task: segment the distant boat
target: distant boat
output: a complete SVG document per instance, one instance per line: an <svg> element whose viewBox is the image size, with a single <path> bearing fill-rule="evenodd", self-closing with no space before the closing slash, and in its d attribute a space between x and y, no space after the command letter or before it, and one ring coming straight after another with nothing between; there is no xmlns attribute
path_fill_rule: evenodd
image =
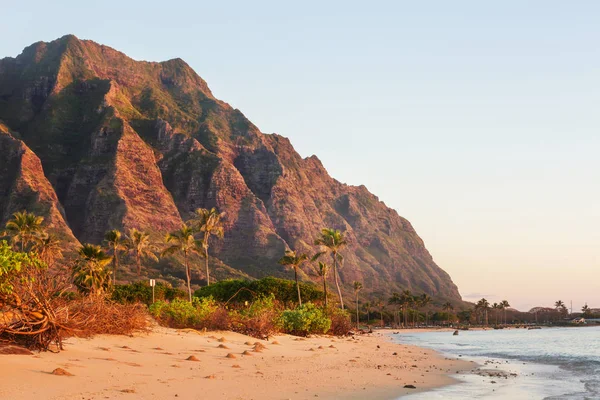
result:
<svg viewBox="0 0 600 400"><path fill-rule="evenodd" d="M528 330L530 330L543 329L541 327L529 327Z"/></svg>

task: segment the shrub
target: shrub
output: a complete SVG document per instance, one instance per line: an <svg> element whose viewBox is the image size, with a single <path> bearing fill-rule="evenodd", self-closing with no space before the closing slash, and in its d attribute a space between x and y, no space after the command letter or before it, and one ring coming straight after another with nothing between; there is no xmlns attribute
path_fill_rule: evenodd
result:
<svg viewBox="0 0 600 400"><path fill-rule="evenodd" d="M163 325L175 328L214 329L227 329L229 325L228 318L224 318L223 309L220 310L219 305L211 298L204 298L202 299L194 298L192 303L181 299L175 299L171 302L159 301L150 306L150 313Z"/></svg>
<svg viewBox="0 0 600 400"><path fill-rule="evenodd" d="M262 279L253 281L243 280L229 280L221 281L199 289L195 292L195 296L200 298L207 297L212 297L218 301L223 302L243 303L247 301L254 301L259 298L274 295L275 300L284 304L297 304L297 293L295 282L290 280L271 277L267 277ZM300 288L303 300L307 302L321 301L324 297L324 293L313 284L300 282Z"/></svg>
<svg viewBox="0 0 600 400"><path fill-rule="evenodd" d="M259 338L264 338L273 335L279 331L279 322L280 308L275 299L274 295L262 296L247 306L231 312L231 316L234 321L233 325L233 329L238 332L251 336Z"/></svg>
<svg viewBox="0 0 600 400"><path fill-rule="evenodd" d="M284 331L291 334L296 335L305 336L312 333L318 333L322 334L328 332L331 326L331 321L323 311L323 310L311 303L307 303L293 310L285 310L281 315L281 324Z"/></svg>
<svg viewBox="0 0 600 400"><path fill-rule="evenodd" d="M141 281L130 284L114 286L111 296L112 300L124 304L130 304L139 302L148 305L152 305L152 288L147 281ZM182 290L176 289L167 283L157 282L155 288L154 287L156 301L172 301L176 299L183 299L187 297L186 293Z"/></svg>
<svg viewBox="0 0 600 400"><path fill-rule="evenodd" d="M334 335L340 336L345 335L352 329L352 325L349 312L338 308L330 308L328 311L329 317L331 321L331 326L329 332Z"/></svg>

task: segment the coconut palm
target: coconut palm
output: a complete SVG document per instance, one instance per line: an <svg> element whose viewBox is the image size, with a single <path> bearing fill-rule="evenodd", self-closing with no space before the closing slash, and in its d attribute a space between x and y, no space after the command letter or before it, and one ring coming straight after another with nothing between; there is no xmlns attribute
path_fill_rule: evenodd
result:
<svg viewBox="0 0 600 400"><path fill-rule="evenodd" d="M366 312L367 312L367 324L370 320L370 315L372 304L372 302L370 301L368 301L364 303L364 307Z"/></svg>
<svg viewBox="0 0 600 400"><path fill-rule="evenodd" d="M449 327L450 323L450 311L455 310L452 304L453 303L447 302L443 304L443 310L446 311L447 315L447 324Z"/></svg>
<svg viewBox="0 0 600 400"><path fill-rule="evenodd" d="M356 306L356 315L357 331L359 328L359 317L358 298L358 293L363 289L363 285L361 282L355 281L354 280L353 285L353 286L355 294Z"/></svg>
<svg viewBox="0 0 600 400"><path fill-rule="evenodd" d="M37 235L33 243L32 248L38 255L40 259L50 266L54 264L55 260L62 258L62 249L60 240L54 235L46 232L42 232Z"/></svg>
<svg viewBox="0 0 600 400"><path fill-rule="evenodd" d="M193 253L199 254L203 249L202 243L194 238L194 230L185 224L178 230L170 233L166 235L165 242L169 245L161 252L161 256L174 254L179 252L183 254L186 274L189 301L192 302L191 279L191 272L188 260L189 255Z"/></svg>
<svg viewBox="0 0 600 400"><path fill-rule="evenodd" d="M507 315L506 317L507 310L510 306L509 302L506 300L502 300L500 304L502 307L502 308L504 315L504 324L507 324Z"/></svg>
<svg viewBox="0 0 600 400"><path fill-rule="evenodd" d="M388 305L396 305L399 307L398 308L394 314L394 321L395 323L397 318L397 321L398 325L400 325L400 319L399 315L401 310L403 310L404 305L400 294L396 292L393 292L391 297L388 300Z"/></svg>
<svg viewBox="0 0 600 400"><path fill-rule="evenodd" d="M224 212L220 213L214 207L209 210L208 209L200 208L195 211L195 217L187 222L194 228L196 232L200 233L202 237L200 242L202 245L202 254L205 259L206 278L207 286L210 285L209 256L208 252L210 239L213 235L219 238L223 238L224 234L222 219L225 214Z"/></svg>
<svg viewBox="0 0 600 400"><path fill-rule="evenodd" d="M587 304L587 303L582 307L581 311L582 310L584 316L589 316L587 315L591 314L591 310Z"/></svg>
<svg viewBox="0 0 600 400"><path fill-rule="evenodd" d="M497 303L493 303L491 307L494 311L495 321L495 325L498 325L498 310L500 310L502 306L501 305Z"/></svg>
<svg viewBox="0 0 600 400"><path fill-rule="evenodd" d="M326 251L322 251L316 254L313 258L314 261L323 254L330 251L333 261L333 270L334 280L337 290L340 302L341 308L344 309L344 303L338 279L338 262L342 262L343 258L339 252L347 243L342 232L329 228L322 229L319 237L315 239L314 244L327 249Z"/></svg>
<svg viewBox="0 0 600 400"><path fill-rule="evenodd" d="M109 231L105 233L104 241L107 246L112 254L113 258L113 284L116 284L116 278L117 272L119 265L119 254L123 251L127 250L127 239L121 235L123 234L118 230L114 229Z"/></svg>
<svg viewBox="0 0 600 400"><path fill-rule="evenodd" d="M5 227L5 234L10 236L13 247L20 243L20 250L23 252L28 244L34 241L36 237L41 231L44 218L42 217L26 211L22 211L14 213L12 219L8 221Z"/></svg>
<svg viewBox="0 0 600 400"><path fill-rule="evenodd" d="M481 298L476 305L476 309L477 309L482 313L484 320L485 325L488 325L488 310L490 309L490 305L488 301L484 298Z"/></svg>
<svg viewBox="0 0 600 400"><path fill-rule="evenodd" d="M140 231L132 227L129 232L126 242L127 249L135 258L137 270L137 275L141 276L142 260L145 259L150 259L155 261L159 261L155 253L157 249L150 241L150 236L148 233Z"/></svg>
<svg viewBox="0 0 600 400"><path fill-rule="evenodd" d="M427 308L429 304L430 304L432 300L430 296L425 293L423 293L419 298L419 303L420 307L422 307L426 308L426 319L425 324L427 327L428 323L428 315L429 311Z"/></svg>
<svg viewBox="0 0 600 400"><path fill-rule="evenodd" d="M382 329L385 325L384 322L383 311L385 310L385 306L386 304L383 299L380 298L376 300L375 306L379 308L380 317L381 325Z"/></svg>
<svg viewBox="0 0 600 400"><path fill-rule="evenodd" d="M85 244L78 250L78 258L73 271L73 283L82 291L94 295L99 295L107 291L110 286L111 282L110 278L111 272L105 268L111 261L111 257L104 252L99 245Z"/></svg>
<svg viewBox="0 0 600 400"><path fill-rule="evenodd" d="M308 256L305 254L301 254L297 255L295 251L290 250L286 250L284 256L278 261L280 265L289 266L294 270L294 274L296 285L298 297L299 306L302 305L300 288L298 278L298 270L302 264L308 260Z"/></svg>
<svg viewBox="0 0 600 400"><path fill-rule="evenodd" d="M405 289L401 294L400 304L402 305L403 315L403 325L408 325L408 318L407 314L408 310L409 307L414 304L414 297L409 289Z"/></svg>
<svg viewBox="0 0 600 400"><path fill-rule="evenodd" d="M321 276L323 281L323 286L325 302L325 308L327 308L328 300L327 284L326 283L327 276L330 268L326 263L319 261L318 265L319 265L318 275Z"/></svg>

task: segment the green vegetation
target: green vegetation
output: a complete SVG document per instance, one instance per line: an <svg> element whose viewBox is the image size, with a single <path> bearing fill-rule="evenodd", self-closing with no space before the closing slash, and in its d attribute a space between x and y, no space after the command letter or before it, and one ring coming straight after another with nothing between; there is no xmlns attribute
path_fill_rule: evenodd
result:
<svg viewBox="0 0 600 400"><path fill-rule="evenodd" d="M337 269L338 271L338 262L343 262L343 257L340 253L340 251L347 243L342 233L338 230L327 228L323 228L320 235L314 242L314 244L326 249L319 252L313 256L313 261L317 259L326 252L330 252L333 260L333 270L334 280L338 293L341 308L344 309L344 304L341 290L339 285Z"/></svg>
<svg viewBox="0 0 600 400"><path fill-rule="evenodd" d="M105 253L99 246L88 244L84 244L78 251L79 258L73 269L73 282L80 291L92 295L101 295L108 292L111 285L111 276L112 272L105 267L110 263L112 258Z"/></svg>
<svg viewBox="0 0 600 400"><path fill-rule="evenodd" d="M301 292L298 280L298 270L302 264L308 260L308 256L305 254L301 254L297 255L295 251L287 250L284 256L279 260L279 264L286 266L290 266L294 271L294 276L296 284L298 299L298 303L300 306L302 305Z"/></svg>
<svg viewBox="0 0 600 400"><path fill-rule="evenodd" d="M289 306L296 304L297 298L297 291L294 282L289 280L271 277L267 277L262 279L253 281L243 280L226 280L218 282L212 285L203 287L197 290L194 295L199 298L212 297L218 301L226 303L238 303L251 302L261 297L272 295L280 302L284 305ZM303 294L305 301L312 302L321 302L324 298L324 293L311 283L300 282L299 287Z"/></svg>
<svg viewBox="0 0 600 400"><path fill-rule="evenodd" d="M171 327L180 328L208 329L219 328L212 325L212 319L214 315L219 309L218 303L211 298L194 298L192 302L179 299L175 299L170 302L159 301L151 305L149 309L152 316L154 316L157 320L163 324Z"/></svg>
<svg viewBox="0 0 600 400"><path fill-rule="evenodd" d="M281 321L284 331L291 334L305 336L312 333L326 333L331 328L331 320L322 309L317 307L313 303L308 303L291 310L285 310L281 315Z"/></svg>
<svg viewBox="0 0 600 400"><path fill-rule="evenodd" d="M119 256L121 252L127 250L128 246L127 245L128 241L123 238L121 232L117 229L106 232L105 237L105 242L107 246L110 250L112 254L113 264L113 285L116 284L116 277L119 264Z"/></svg>
<svg viewBox="0 0 600 400"><path fill-rule="evenodd" d="M199 240L196 240L194 236L194 230L184 223L179 230L167 234L165 241L168 245L162 252L161 255L162 256L178 253L182 253L184 258L184 265L186 273L187 285L189 301L192 302L191 275L190 266L188 261L190 253L200 253L202 245Z"/></svg>
<svg viewBox="0 0 600 400"><path fill-rule="evenodd" d="M151 305L153 299L152 288L147 281L139 281L134 283L123 285L115 285L112 290L111 297L112 300L120 303L127 304L142 303L147 305ZM170 285L162 282L157 282L154 288L154 298L158 301L172 301L176 299L182 299L186 298L186 293L179 289L174 288Z"/></svg>
<svg viewBox="0 0 600 400"><path fill-rule="evenodd" d="M226 213L219 213L214 207L209 210L201 208L195 211L195 217L188 222L195 228L195 232L200 233L202 237L200 243L203 253L202 253L205 260L206 276L207 286L210 285L209 260L209 256L208 252L209 246L209 242L212 235L219 238L223 238L224 234L222 219Z"/></svg>
<svg viewBox="0 0 600 400"><path fill-rule="evenodd" d="M151 244L150 237L148 233L140 231L134 228L130 229L126 244L127 248L130 253L134 255L137 268L137 272L138 276L141 275L142 261L144 259L150 259L155 261L159 261L155 253L157 250L155 246Z"/></svg>

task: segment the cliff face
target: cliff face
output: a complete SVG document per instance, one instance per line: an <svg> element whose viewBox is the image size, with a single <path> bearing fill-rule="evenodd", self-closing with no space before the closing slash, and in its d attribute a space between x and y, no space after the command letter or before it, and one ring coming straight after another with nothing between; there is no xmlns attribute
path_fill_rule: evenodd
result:
<svg viewBox="0 0 600 400"><path fill-rule="evenodd" d="M49 43L37 43L28 47L17 57L0 60L0 119L5 123L0 140L0 151L4 158L0 162L0 212L4 222L12 210L26 208L43 213L68 236L72 231L81 242L99 242L105 230L136 228L152 231L156 238L177 227L199 207L215 207L226 212L226 238L212 245L223 275L232 275L232 268L254 277L287 274L276 262L288 247L311 253L315 251L311 243L322 227L331 227L345 231L349 241L340 277L348 289L353 280L361 280L368 291L386 293L405 288L438 296L459 299L459 292L448 275L437 266L409 222L381 202L364 187L347 186L331 178L316 156L302 159L285 137L261 133L241 112L214 98L207 85L186 63L179 59L158 63L135 61L114 49L67 36ZM28 182L37 197L33 201L14 183L17 175ZM305 279L315 278L311 266L305 266ZM25 168L29 173L30 179L22 178ZM9 156L20 151L22 156Z"/></svg>

